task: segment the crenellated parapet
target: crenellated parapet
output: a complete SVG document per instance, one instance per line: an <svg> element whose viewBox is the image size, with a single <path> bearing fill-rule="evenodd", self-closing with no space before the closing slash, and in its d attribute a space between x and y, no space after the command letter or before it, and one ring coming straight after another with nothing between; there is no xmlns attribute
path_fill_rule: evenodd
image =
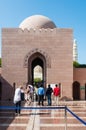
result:
<svg viewBox="0 0 86 130"><path fill-rule="evenodd" d="M68 29L69 28L65 29L67 28L59 28L49 29L51 28L43 29L45 28L37 29L29 29L25 28L27 29L15 28L2 28L2 33L9 33L7 34L11 33L15 33L24 34L28 34L32 33L30 34L34 33L32 34L41 33L49 33L47 34L52 33L64 32L68 32L72 31L72 28ZM10 34L10 35L11 35L12 34Z"/></svg>

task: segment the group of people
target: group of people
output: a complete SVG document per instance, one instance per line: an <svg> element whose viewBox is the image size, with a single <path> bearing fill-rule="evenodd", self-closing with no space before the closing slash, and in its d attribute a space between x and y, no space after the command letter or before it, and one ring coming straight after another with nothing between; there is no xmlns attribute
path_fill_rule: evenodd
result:
<svg viewBox="0 0 86 130"><path fill-rule="evenodd" d="M59 105L58 104L60 93L60 89L58 85L56 84L54 88L51 87L49 83L48 87L45 89L43 85L42 83L36 90L35 94L36 94L39 107L40 105L44 106L44 97L46 97L47 101L47 105L50 106L52 105L52 95L53 93L55 105ZM15 111L17 116L17 114L20 115L21 100L22 101L24 101L25 100L28 104L32 102L34 99L33 100L34 96L34 91L35 91L33 86L31 85L27 85L25 91L22 86L17 87L15 91L14 97L14 101L13 101L16 107Z"/></svg>
<svg viewBox="0 0 86 130"><path fill-rule="evenodd" d="M52 104L52 93L54 97L55 106L56 104L57 106L59 102L60 90L59 86L56 84L54 88L51 87L49 83L47 90L46 88L46 94L48 105L49 106L53 105Z"/></svg>
<svg viewBox="0 0 86 130"><path fill-rule="evenodd" d="M17 114L20 115L20 113L21 101L26 101L29 105L33 100L33 91L34 93L33 86L31 85L27 85L25 91L23 87L24 86L20 86L15 89L15 91L13 101L15 105L16 108L15 111L16 116Z"/></svg>

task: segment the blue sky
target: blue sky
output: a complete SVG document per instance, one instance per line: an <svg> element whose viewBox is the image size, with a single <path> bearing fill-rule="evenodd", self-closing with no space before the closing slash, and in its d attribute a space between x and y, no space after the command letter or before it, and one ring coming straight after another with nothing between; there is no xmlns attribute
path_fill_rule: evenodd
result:
<svg viewBox="0 0 86 130"><path fill-rule="evenodd" d="M81 64L86 64L86 0L0 0L0 57L1 55L1 29L6 27L9 28L15 28L19 27L19 24L26 18L32 15L34 15L38 14L43 15L48 17L55 23L57 27L62 28L72 28L74 32L74 39L78 40L77 41L78 47L78 62Z"/></svg>

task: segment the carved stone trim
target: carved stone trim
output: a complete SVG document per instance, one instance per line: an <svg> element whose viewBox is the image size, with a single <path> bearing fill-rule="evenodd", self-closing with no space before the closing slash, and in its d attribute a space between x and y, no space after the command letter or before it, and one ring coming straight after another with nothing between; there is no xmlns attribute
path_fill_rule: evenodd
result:
<svg viewBox="0 0 86 130"><path fill-rule="evenodd" d="M24 67L26 67L27 69L28 65L28 61L29 59L33 54L38 53L44 56L46 60L46 66L47 68L51 68L51 62L50 58L47 53L42 50L38 48L36 48L27 53L24 59Z"/></svg>

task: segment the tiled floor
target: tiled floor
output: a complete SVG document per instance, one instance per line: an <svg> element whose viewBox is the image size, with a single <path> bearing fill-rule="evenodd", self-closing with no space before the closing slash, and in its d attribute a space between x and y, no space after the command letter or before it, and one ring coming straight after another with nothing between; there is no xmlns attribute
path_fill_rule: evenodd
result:
<svg viewBox="0 0 86 130"><path fill-rule="evenodd" d="M68 112L67 113L67 118L65 118L65 110L63 109L48 109L46 103L45 104L46 109L31 109L33 110L24 109L21 111L21 115L19 116L15 116L14 110L0 110L0 130L86 130L86 126L84 125L78 120ZM68 108L83 120L86 122L86 105L84 101L84 103L80 101L81 102L60 102L60 104L58 105L62 106L67 105ZM34 102L33 105L31 103L31 106L36 106L34 107L40 108L36 105L38 104ZM26 104L25 107L27 107ZM41 108L43 108L42 106Z"/></svg>

